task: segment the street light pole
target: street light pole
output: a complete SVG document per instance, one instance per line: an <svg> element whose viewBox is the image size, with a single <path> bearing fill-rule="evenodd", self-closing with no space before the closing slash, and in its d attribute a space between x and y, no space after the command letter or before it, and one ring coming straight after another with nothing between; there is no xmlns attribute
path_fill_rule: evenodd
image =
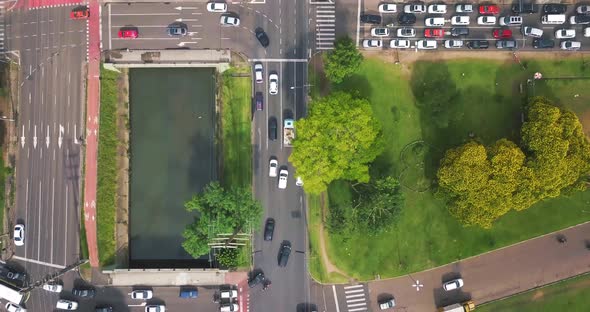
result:
<svg viewBox="0 0 590 312"><path fill-rule="evenodd" d="M298 86L291 86L290 89L293 90L295 89L309 87L314 85L308 84L304 84L306 85Z"/></svg>
<svg viewBox="0 0 590 312"><path fill-rule="evenodd" d="M9 118L6 116L0 116L0 120L2 120L14 122L15 120L11 118Z"/></svg>

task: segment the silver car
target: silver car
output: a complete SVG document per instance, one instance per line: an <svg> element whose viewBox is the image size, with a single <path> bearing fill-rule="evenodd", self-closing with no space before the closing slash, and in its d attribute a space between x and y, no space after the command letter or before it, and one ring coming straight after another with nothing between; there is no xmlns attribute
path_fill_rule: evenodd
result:
<svg viewBox="0 0 590 312"><path fill-rule="evenodd" d="M227 15L225 14L220 17L220 24L223 26L231 26L235 27L240 25L240 19L237 17L231 15Z"/></svg>
<svg viewBox="0 0 590 312"><path fill-rule="evenodd" d="M278 74L274 73L273 73L269 75L269 94L274 95L278 94L278 87L279 79Z"/></svg>

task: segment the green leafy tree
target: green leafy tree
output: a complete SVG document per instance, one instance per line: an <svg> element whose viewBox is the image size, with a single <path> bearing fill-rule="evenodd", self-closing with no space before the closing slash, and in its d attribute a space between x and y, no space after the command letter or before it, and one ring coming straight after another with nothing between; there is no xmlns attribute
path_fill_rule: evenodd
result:
<svg viewBox="0 0 590 312"><path fill-rule="evenodd" d="M391 226L396 220L396 218L400 213L404 203L404 198L399 181L392 177L385 177L365 186L361 188L361 193L357 206L354 210L355 221L360 226L369 232L374 233L379 233Z"/></svg>
<svg viewBox="0 0 590 312"><path fill-rule="evenodd" d="M380 124L373 116L373 111L368 101L364 99L354 98L348 93L336 92L311 103L308 116L297 121L297 137L293 144L293 151L289 159L297 169L297 173L305 182L304 187L306 191L312 194L318 194L325 190L328 184L335 180L340 179L365 183L369 181L368 164L374 160L382 151Z"/></svg>
<svg viewBox="0 0 590 312"><path fill-rule="evenodd" d="M185 203L186 210L190 212L197 212L198 214L194 222L188 225L183 232L183 236L185 240L182 245L185 250L195 258L208 253L210 249L209 244L211 239L222 233L237 233L248 229L253 226L257 226L261 222L262 210L260 203L253 199L250 190L246 188L240 188L228 190L223 189L218 182L212 182L207 185L202 193L194 196L191 200Z"/></svg>
<svg viewBox="0 0 590 312"><path fill-rule="evenodd" d="M345 78L355 72L361 65L363 58L362 54L358 50L353 40L349 37L342 37L335 41L335 45L333 50L324 55L324 70L327 78L334 83L340 83Z"/></svg>

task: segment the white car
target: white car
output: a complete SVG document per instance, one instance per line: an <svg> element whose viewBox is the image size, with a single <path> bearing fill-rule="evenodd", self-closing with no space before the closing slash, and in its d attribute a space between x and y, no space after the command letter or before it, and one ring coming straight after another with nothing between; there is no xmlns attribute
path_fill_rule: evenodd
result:
<svg viewBox="0 0 590 312"><path fill-rule="evenodd" d="M132 299L136 299L143 300L150 299L153 297L153 293L152 290L135 290L131 292L130 295Z"/></svg>
<svg viewBox="0 0 590 312"><path fill-rule="evenodd" d="M428 13L433 14L445 14L447 11L446 5L442 4L433 4L428 6Z"/></svg>
<svg viewBox="0 0 590 312"><path fill-rule="evenodd" d="M269 177L276 177L277 175L278 161L275 159L271 159L269 163Z"/></svg>
<svg viewBox="0 0 590 312"><path fill-rule="evenodd" d="M237 17L230 15L222 15L220 18L220 24L223 26L231 26L235 27L240 25L240 19Z"/></svg>
<svg viewBox="0 0 590 312"><path fill-rule="evenodd" d="M411 44L410 45L410 40L402 39L395 39L390 41L390 48L399 48L401 49L406 48L410 48Z"/></svg>
<svg viewBox="0 0 590 312"><path fill-rule="evenodd" d="M445 40L444 44L445 48L459 48L463 47L463 41L461 40L456 40L452 39L454 40Z"/></svg>
<svg viewBox="0 0 590 312"><path fill-rule="evenodd" d="M286 189L287 186L288 172L286 169L282 169L279 173L279 177L278 188L281 189Z"/></svg>
<svg viewBox="0 0 590 312"><path fill-rule="evenodd" d="M386 310L395 307L396 304L394 298L391 298L385 301L379 302L379 306L380 310Z"/></svg>
<svg viewBox="0 0 590 312"><path fill-rule="evenodd" d="M239 311L239 307L237 304L233 303L227 303L229 304L225 304L221 305L220 310L220 312L232 312Z"/></svg>
<svg viewBox="0 0 590 312"><path fill-rule="evenodd" d="M590 14L590 5L581 5L576 8L576 12L580 14Z"/></svg>
<svg viewBox="0 0 590 312"><path fill-rule="evenodd" d="M422 4L408 4L404 6L404 12L407 13L412 13L419 14L426 13L426 6Z"/></svg>
<svg viewBox="0 0 590 312"><path fill-rule="evenodd" d="M221 299L233 299L238 297L238 293L237 290L227 290L225 291L221 291L220 296Z"/></svg>
<svg viewBox="0 0 590 312"><path fill-rule="evenodd" d="M382 40L374 39L367 39L363 40L363 47L366 48L381 48L382 46Z"/></svg>
<svg viewBox="0 0 590 312"><path fill-rule="evenodd" d="M278 94L278 89L279 79L278 74L274 73L273 73L269 75L269 94L274 95Z"/></svg>
<svg viewBox="0 0 590 312"><path fill-rule="evenodd" d="M560 47L562 50L575 51L579 50L581 47L581 42L577 41L567 40L561 42Z"/></svg>
<svg viewBox="0 0 590 312"><path fill-rule="evenodd" d="M11 302L8 302L5 306L6 310L9 312L26 312L27 310Z"/></svg>
<svg viewBox="0 0 590 312"><path fill-rule="evenodd" d="M61 299L57 301L56 306L57 309L66 310L77 310L78 306L78 302L62 299Z"/></svg>
<svg viewBox="0 0 590 312"><path fill-rule="evenodd" d="M377 28L372 28L371 31L371 35L375 37L384 37L389 36L390 33L388 28L379 27Z"/></svg>
<svg viewBox="0 0 590 312"><path fill-rule="evenodd" d="M473 5L471 4L457 4L455 8L456 12L459 13L469 13L473 12Z"/></svg>
<svg viewBox="0 0 590 312"><path fill-rule="evenodd" d="M443 284L443 288L445 291L449 291L461 288L464 284L463 280L460 278L458 278L447 282Z"/></svg>
<svg viewBox="0 0 590 312"><path fill-rule="evenodd" d="M585 29L584 27L584 32L583 36L586 37L590 37L590 27L586 27Z"/></svg>
<svg viewBox="0 0 590 312"><path fill-rule="evenodd" d="M555 38L558 39L566 39L575 38L576 34L576 30L574 29L558 29L555 33Z"/></svg>
<svg viewBox="0 0 590 312"><path fill-rule="evenodd" d="M379 13L395 13L397 12L397 8L396 4L388 3L383 3L378 6Z"/></svg>
<svg viewBox="0 0 590 312"><path fill-rule="evenodd" d="M262 83L263 81L263 64L259 62L258 62L254 64L255 80L256 83Z"/></svg>
<svg viewBox="0 0 590 312"><path fill-rule="evenodd" d="M470 23L470 17L468 16L453 16L451 19L451 25L469 25Z"/></svg>
<svg viewBox="0 0 590 312"><path fill-rule="evenodd" d="M149 305L145 307L145 312L165 312L166 310L165 306L163 305Z"/></svg>
<svg viewBox="0 0 590 312"><path fill-rule="evenodd" d="M422 50L428 50L437 49L437 41L435 40L418 40L416 44L416 48Z"/></svg>
<svg viewBox="0 0 590 312"><path fill-rule="evenodd" d="M14 231L13 235L14 243L16 246L23 246L24 244L25 236L24 229L25 231L25 226L22 224L18 224L14 226Z"/></svg>
<svg viewBox="0 0 590 312"><path fill-rule="evenodd" d="M219 13L223 13L227 11L227 4L223 2L210 2L208 3L207 4L207 10L208 12Z"/></svg>
<svg viewBox="0 0 590 312"><path fill-rule="evenodd" d="M477 20L477 23L480 25L495 25L497 21L497 18L494 16L479 16Z"/></svg>
<svg viewBox="0 0 590 312"><path fill-rule="evenodd" d="M63 288L63 286L59 284L49 284L47 283L42 286L42 288L45 290L51 292L58 293L62 292Z"/></svg>
<svg viewBox="0 0 590 312"><path fill-rule="evenodd" d="M441 17L436 17L432 18L426 18L425 21L425 25L428 27L439 27L444 26L445 22L445 18Z"/></svg>
<svg viewBox="0 0 590 312"><path fill-rule="evenodd" d="M397 37L408 38L415 37L416 35L416 31L414 28L406 27L402 27L397 30Z"/></svg>

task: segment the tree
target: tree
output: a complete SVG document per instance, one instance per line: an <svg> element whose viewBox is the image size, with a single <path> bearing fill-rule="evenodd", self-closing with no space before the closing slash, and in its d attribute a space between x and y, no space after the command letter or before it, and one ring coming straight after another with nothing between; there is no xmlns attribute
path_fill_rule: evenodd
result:
<svg viewBox="0 0 590 312"><path fill-rule="evenodd" d="M324 55L324 70L327 78L334 83L340 83L345 77L349 76L359 68L362 62L363 58L362 54L358 50L353 40L349 37L343 37L336 40L335 45L333 50Z"/></svg>
<svg viewBox="0 0 590 312"><path fill-rule="evenodd" d="M370 233L379 233L391 225L399 214L404 202L404 198L399 181L392 177L385 177L363 187L357 206L354 210L355 222Z"/></svg>
<svg viewBox="0 0 590 312"><path fill-rule="evenodd" d="M311 103L308 116L297 121L297 137L293 144L293 151L289 159L297 169L297 173L305 182L304 187L306 191L312 194L318 194L325 190L328 184L333 181L339 179L367 183L369 179L368 164L374 160L382 151L381 135L379 122L374 118L371 106L366 99L353 98L350 94L342 92L336 92L331 95L320 99Z"/></svg>
<svg viewBox="0 0 590 312"><path fill-rule="evenodd" d="M210 249L208 243L220 233L237 233L241 231L246 230L253 226L257 226L261 222L262 212L262 207L259 202L253 199L250 190L246 188L240 188L232 189L228 191L223 189L218 182L212 182L207 185L202 193L194 196L191 200L185 203L185 209L190 212L196 211L198 215L193 223L189 224L185 229L183 233L185 240L182 245L185 250L192 256L196 258L208 253Z"/></svg>

